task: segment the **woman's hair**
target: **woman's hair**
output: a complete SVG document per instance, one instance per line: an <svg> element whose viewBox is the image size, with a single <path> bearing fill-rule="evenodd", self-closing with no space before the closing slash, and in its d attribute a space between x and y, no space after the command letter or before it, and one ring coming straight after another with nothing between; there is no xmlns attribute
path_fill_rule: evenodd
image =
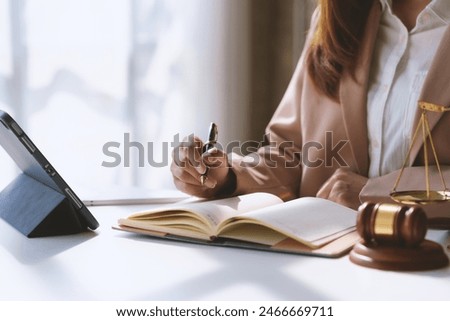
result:
<svg viewBox="0 0 450 321"><path fill-rule="evenodd" d="M307 56L308 71L317 88L332 99L338 100L339 81L344 70L348 70L353 74L355 62L360 46L365 26L369 12L374 0L319 0L319 15L317 28Z"/></svg>

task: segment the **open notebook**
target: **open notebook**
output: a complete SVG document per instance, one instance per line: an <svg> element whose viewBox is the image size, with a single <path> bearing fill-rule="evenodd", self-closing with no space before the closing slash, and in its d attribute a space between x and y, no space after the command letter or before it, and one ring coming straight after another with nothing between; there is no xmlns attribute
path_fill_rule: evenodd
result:
<svg viewBox="0 0 450 321"><path fill-rule="evenodd" d="M301 198L286 202L271 194L265 193L255 193L223 199L205 201L201 200L194 200L165 206L132 214L128 217L119 220L116 229L149 235L156 237L214 245L229 246L331 257L338 257L350 250L359 237L355 231L356 217L355 211L327 200L309 197Z"/></svg>

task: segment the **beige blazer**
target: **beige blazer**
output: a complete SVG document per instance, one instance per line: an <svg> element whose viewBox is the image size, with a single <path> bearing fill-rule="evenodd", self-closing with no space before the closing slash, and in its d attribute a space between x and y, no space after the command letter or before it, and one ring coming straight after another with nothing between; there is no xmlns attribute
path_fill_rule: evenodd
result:
<svg viewBox="0 0 450 321"><path fill-rule="evenodd" d="M340 167L346 167L363 176L367 176L369 164L367 118L366 110L368 81L371 60L382 9L377 0L369 15L363 41L361 54L357 60L355 78L345 72L342 78L339 92L340 102L335 102L317 91L308 75L305 63L305 51L301 58L286 92L279 106L267 127L267 133L272 146L259 149L257 153L242 157L232 155L231 164L237 178L237 194L259 191L266 191L280 196L285 200L303 196L315 196L322 184ZM421 92L420 100L450 107L450 28L448 28L437 51ZM444 113L431 112L428 116L437 153L442 165L450 165L450 112ZM422 146L422 139L418 139L412 150L409 166L415 166L403 174L400 188L417 188L418 183L424 189L424 160ZM386 200L397 176L392 174L385 177L370 179L360 195L363 201L375 197ZM416 127L420 115L418 110L413 128ZM447 168L443 168L446 174L450 175ZM312 30L315 23L313 18Z"/></svg>

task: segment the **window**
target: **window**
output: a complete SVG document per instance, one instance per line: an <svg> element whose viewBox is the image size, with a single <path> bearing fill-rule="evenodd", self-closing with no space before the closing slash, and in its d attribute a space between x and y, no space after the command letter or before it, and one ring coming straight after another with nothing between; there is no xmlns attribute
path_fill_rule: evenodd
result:
<svg viewBox="0 0 450 321"><path fill-rule="evenodd" d="M248 21L251 13L250 0L0 0L0 103L0 108L12 114L65 179L73 186L136 185L154 188L173 186L169 168L172 141L193 133L204 138L210 121L221 123L220 138L223 142L245 138L251 118L250 102L251 34ZM15 174L15 168L4 152L0 149L0 187L4 186Z"/></svg>

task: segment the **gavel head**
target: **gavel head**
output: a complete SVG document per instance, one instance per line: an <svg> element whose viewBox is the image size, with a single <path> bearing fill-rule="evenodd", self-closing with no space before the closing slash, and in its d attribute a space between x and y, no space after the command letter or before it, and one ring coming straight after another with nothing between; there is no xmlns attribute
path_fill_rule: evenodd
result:
<svg viewBox="0 0 450 321"><path fill-rule="evenodd" d="M404 206L396 204L378 203L375 204L366 202L360 206L358 210L357 225L357 230L359 234L366 242L376 244L388 244L401 246L412 247L419 245L424 240L427 229L427 219L425 213L421 207L415 206Z"/></svg>

